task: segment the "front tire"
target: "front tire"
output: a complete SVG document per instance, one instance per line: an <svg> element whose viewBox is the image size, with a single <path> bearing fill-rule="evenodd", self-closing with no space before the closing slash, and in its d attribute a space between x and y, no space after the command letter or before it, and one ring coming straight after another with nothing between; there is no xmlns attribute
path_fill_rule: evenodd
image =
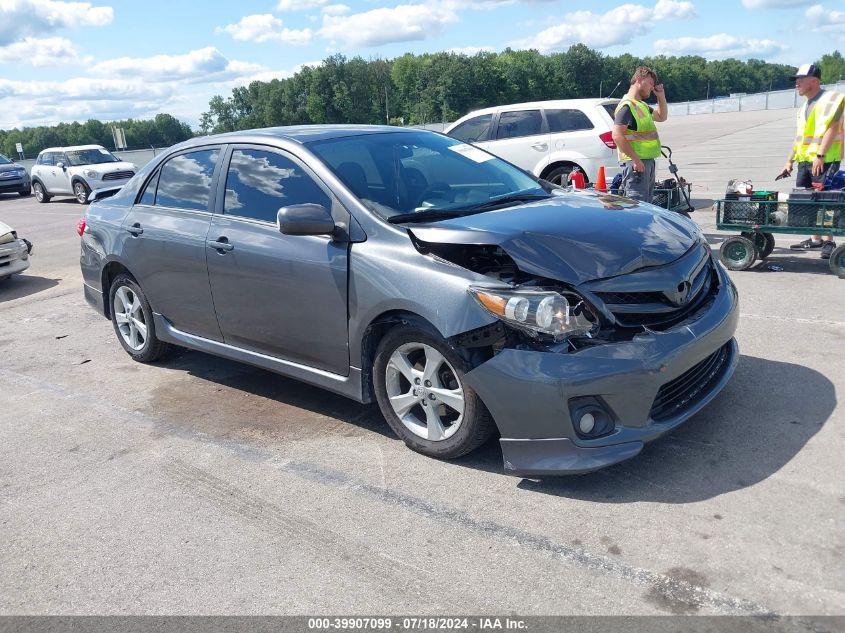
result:
<svg viewBox="0 0 845 633"><path fill-rule="evenodd" d="M127 353L137 362L148 363L163 357L170 349L170 345L157 339L152 311L144 294L137 282L130 275L122 274L116 277L111 286L109 294L110 310L114 329L119 341Z"/></svg>
<svg viewBox="0 0 845 633"><path fill-rule="evenodd" d="M402 325L388 332L378 346L373 367L374 386L379 407L387 422L397 435L413 450L435 458L450 459L469 453L489 439L495 428L488 411L477 395L464 381L464 376L471 368L468 362L439 335L412 326Z"/></svg>
<svg viewBox="0 0 845 633"><path fill-rule="evenodd" d="M85 183L80 181L76 181L73 186L74 196L79 204L86 204L88 199L88 195L90 194L90 190Z"/></svg>
<svg viewBox="0 0 845 633"><path fill-rule="evenodd" d="M40 203L46 203L50 202L51 197L41 183L37 181L33 183L32 187L36 200Z"/></svg>
<svg viewBox="0 0 845 633"><path fill-rule="evenodd" d="M720 249L720 257L723 263L728 270L739 271L749 268L757 258L757 251L753 242L749 238L738 236L734 236L724 241Z"/></svg>

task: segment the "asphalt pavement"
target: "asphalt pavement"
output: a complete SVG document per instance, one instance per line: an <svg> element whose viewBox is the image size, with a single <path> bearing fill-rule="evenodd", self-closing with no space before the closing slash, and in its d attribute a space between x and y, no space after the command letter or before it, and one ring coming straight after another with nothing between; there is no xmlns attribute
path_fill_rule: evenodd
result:
<svg viewBox="0 0 845 633"><path fill-rule="evenodd" d="M634 460L590 475L537 481L506 476L496 441L455 462L440 462L411 452L390 432L377 410L261 370L186 350L152 366L135 363L120 349L109 321L89 308L82 296L75 223L84 208L69 200L40 205L33 199L1 196L0 218L36 245L30 270L0 287L0 614L705 614L845 615L845 488L843 484L845 363L845 281L833 277L817 253L795 253L786 248L796 238L780 237L770 260L733 275L742 299L737 337L742 355L735 376L721 395L678 430L649 446ZM730 177L750 177L762 186L779 171L788 152L792 115L785 111L683 117L660 128L702 208L694 215L715 248L727 236L716 229L709 202Z"/></svg>

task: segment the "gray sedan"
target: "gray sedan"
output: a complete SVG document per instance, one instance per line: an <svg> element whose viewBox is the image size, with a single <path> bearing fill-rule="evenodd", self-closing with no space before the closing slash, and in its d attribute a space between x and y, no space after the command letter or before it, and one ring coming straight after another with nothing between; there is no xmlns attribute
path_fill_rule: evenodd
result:
<svg viewBox="0 0 845 633"><path fill-rule="evenodd" d="M152 362L177 345L245 362L334 391L362 402L377 401L388 424L411 449L439 458L458 458L498 434L506 472L525 476L588 472L636 456L645 444L691 417L717 395L732 375L738 356L734 335L738 315L736 290L693 221L655 207L593 192L567 192L537 179L482 150L433 132L374 126L305 126L257 130L192 139L157 157L113 196L91 203L81 229L81 263L86 299L113 322L118 341L136 361Z"/></svg>

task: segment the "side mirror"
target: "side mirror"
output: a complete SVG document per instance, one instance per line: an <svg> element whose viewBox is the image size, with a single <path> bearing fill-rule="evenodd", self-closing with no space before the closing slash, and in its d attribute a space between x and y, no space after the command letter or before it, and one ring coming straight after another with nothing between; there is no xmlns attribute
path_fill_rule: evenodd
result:
<svg viewBox="0 0 845 633"><path fill-rule="evenodd" d="M61 169L64 170L66 169L66 166L64 162L59 161L59 162L56 163L56 167Z"/></svg>
<svg viewBox="0 0 845 633"><path fill-rule="evenodd" d="M334 235L336 225L329 209L319 204L307 203L280 208L277 215L278 225L280 232L287 235Z"/></svg>

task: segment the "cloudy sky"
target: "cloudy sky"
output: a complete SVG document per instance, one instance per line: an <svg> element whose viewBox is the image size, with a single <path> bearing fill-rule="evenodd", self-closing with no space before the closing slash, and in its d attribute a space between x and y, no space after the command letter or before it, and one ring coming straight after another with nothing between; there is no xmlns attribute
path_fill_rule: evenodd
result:
<svg viewBox="0 0 845 633"><path fill-rule="evenodd" d="M170 113L194 125L214 94L228 96L233 87L255 80L288 77L304 64L315 64L330 54L390 58L409 52L501 50L507 46L560 52L578 41L610 55L698 54L710 59L751 57L796 65L836 49L845 52L845 10L841 2L804 0L664 0L575 2L568 0L422 0L270 0L244 0L226 3L177 0L67 2L59 0L0 0L0 129L98 118L102 120L150 117L161 111Z"/></svg>

